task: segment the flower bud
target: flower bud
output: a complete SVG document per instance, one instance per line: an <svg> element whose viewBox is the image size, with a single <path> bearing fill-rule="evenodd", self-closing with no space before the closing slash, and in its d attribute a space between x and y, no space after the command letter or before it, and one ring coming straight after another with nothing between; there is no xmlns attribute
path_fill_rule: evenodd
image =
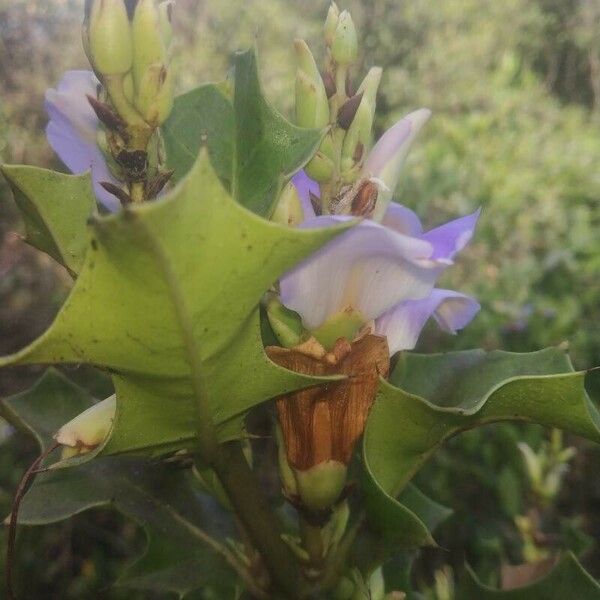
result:
<svg viewBox="0 0 600 600"><path fill-rule="evenodd" d="M305 171L310 178L319 183L326 183L332 178L335 171L335 165L333 161L319 150L316 154L306 166Z"/></svg>
<svg viewBox="0 0 600 600"><path fill-rule="evenodd" d="M290 181L284 188L281 193L274 211L271 217L271 221L284 225L293 226L300 224L304 218L304 214L301 202L295 186Z"/></svg>
<svg viewBox="0 0 600 600"><path fill-rule="evenodd" d="M298 314L284 306L275 296L267 301L266 307L267 317L275 335L282 346L288 348L293 347L301 343L302 336L304 332L300 317Z"/></svg>
<svg viewBox="0 0 600 600"><path fill-rule="evenodd" d="M324 128L329 122L329 105L324 84L314 58L306 43L302 40L295 40L295 46L298 64L296 79L296 121L299 126L310 128Z"/></svg>
<svg viewBox="0 0 600 600"><path fill-rule="evenodd" d="M340 14L331 46L331 54L336 63L340 65L347 66L351 65L356 61L358 53L358 42L356 29L349 11L344 11Z"/></svg>
<svg viewBox="0 0 600 600"><path fill-rule="evenodd" d="M89 23L87 32L84 36L84 41L88 46L92 64L98 73L106 76L126 74L132 68L133 54L131 28L124 0L94 0L89 10Z"/></svg>
<svg viewBox="0 0 600 600"><path fill-rule="evenodd" d="M153 126L158 126L165 122L171 112L173 104L173 78L171 69L167 69L162 63L157 63L150 66L146 71L138 84L135 105L146 121Z"/></svg>
<svg viewBox="0 0 600 600"><path fill-rule="evenodd" d="M155 65L164 65L167 59L167 54L162 32L160 12L154 0L138 0L131 25L133 45L133 73L134 83L139 87L142 80L149 68Z"/></svg>
<svg viewBox="0 0 600 600"><path fill-rule="evenodd" d="M344 138L341 159L342 157L341 167L343 172L347 171L353 168L355 164L361 162L371 141L371 133L373 121L373 110L368 100L363 98L356 112L356 114Z"/></svg>
<svg viewBox="0 0 600 600"><path fill-rule="evenodd" d="M167 50L169 49L173 37L172 20L172 10L175 3L174 0L165 0L159 4L158 8L159 10L159 20L163 42Z"/></svg>
<svg viewBox="0 0 600 600"><path fill-rule="evenodd" d="M362 163L371 144L372 128L375 115L376 97L382 74L382 68L374 67L369 70L358 89L357 94L362 94L361 103L344 139L342 154L341 170L343 174L352 170L356 164Z"/></svg>
<svg viewBox="0 0 600 600"><path fill-rule="evenodd" d="M61 427L54 437L58 443L73 450L67 452L67 456L90 452L104 442L110 431L116 413L116 396L113 395L89 408Z"/></svg>
<svg viewBox="0 0 600 600"><path fill-rule="evenodd" d="M333 1L328 10L328 11L324 26L324 34L325 42L328 47L331 47L334 41L335 37L336 30L338 23L340 15L339 9L334 1Z"/></svg>

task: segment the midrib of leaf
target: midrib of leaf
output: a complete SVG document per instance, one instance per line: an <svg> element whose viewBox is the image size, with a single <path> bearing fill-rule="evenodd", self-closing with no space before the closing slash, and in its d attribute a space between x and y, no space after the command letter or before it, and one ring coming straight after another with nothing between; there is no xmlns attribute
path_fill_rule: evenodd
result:
<svg viewBox="0 0 600 600"><path fill-rule="evenodd" d="M128 215L132 223L141 234L154 258L165 283L168 297L173 307L176 319L180 328L188 364L190 368L190 378L192 386L194 403L197 415L196 430L198 434L198 440L204 460L210 465L218 448L218 438L207 400L209 393L206 385L206 381L198 344L193 334L193 321L192 316L180 287L178 278L162 246L153 233L142 220L137 213L130 211Z"/></svg>

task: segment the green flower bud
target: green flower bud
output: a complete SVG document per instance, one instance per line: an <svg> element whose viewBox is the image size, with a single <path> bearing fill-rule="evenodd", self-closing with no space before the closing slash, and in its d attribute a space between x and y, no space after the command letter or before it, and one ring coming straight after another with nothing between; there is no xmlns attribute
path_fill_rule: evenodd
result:
<svg viewBox="0 0 600 600"><path fill-rule="evenodd" d="M137 92L135 106L145 119L150 125L159 126L167 119L172 109L173 103L173 79L171 69L167 69L163 64L157 63L149 67L144 74L137 87Z"/></svg>
<svg viewBox="0 0 600 600"><path fill-rule="evenodd" d="M298 63L298 69L296 79L296 121L299 126L310 128L324 128L329 122L329 105L324 84L314 58L306 43L302 40L295 40L295 46Z"/></svg>
<svg viewBox="0 0 600 600"><path fill-rule="evenodd" d="M133 78L132 74L128 73L123 80L123 92L127 100L131 103L133 103L135 96L135 90Z"/></svg>
<svg viewBox="0 0 600 600"><path fill-rule="evenodd" d="M131 25L133 45L133 75L136 88L140 86L142 80L150 67L157 65L165 65L167 58L167 52L164 44L159 10L154 0L138 0Z"/></svg>
<svg viewBox="0 0 600 600"><path fill-rule="evenodd" d="M304 213L301 202L295 187L290 181L284 188L281 193L274 211L271 217L271 221L284 225L293 226L300 224L304 218Z"/></svg>
<svg viewBox="0 0 600 600"><path fill-rule="evenodd" d="M64 457L90 452L104 442L110 431L116 413L116 396L114 395L94 405L61 427L53 438L60 444L66 447Z"/></svg>
<svg viewBox="0 0 600 600"><path fill-rule="evenodd" d="M133 54L131 28L124 0L94 0L89 12L89 27L87 33L84 37L87 41L92 64L99 74L107 76L125 74L132 68Z"/></svg>
<svg viewBox="0 0 600 600"><path fill-rule="evenodd" d="M327 46L331 47L334 41L337 27L340 15L339 9L334 1L329 8L325 22L324 27L324 34L325 42Z"/></svg>
<svg viewBox="0 0 600 600"><path fill-rule="evenodd" d="M350 169L356 164L360 163L365 156L371 143L371 136L374 112L368 100L363 97L350 127L345 135L342 147L342 162L341 167L343 172Z"/></svg>
<svg viewBox="0 0 600 600"><path fill-rule="evenodd" d="M285 347L291 348L301 343L304 332L300 316L293 311L285 307L276 297L272 297L267 303L266 310L269 322L280 344Z"/></svg>
<svg viewBox="0 0 600 600"><path fill-rule="evenodd" d="M347 467L342 463L334 460L330 460L318 464L305 471L295 470L298 493L303 503L308 509L317 511L329 508L337 502L345 486L346 481Z"/></svg>
<svg viewBox="0 0 600 600"><path fill-rule="evenodd" d="M167 0L160 3L158 7L159 11L159 17L161 32L164 44L167 49L169 49L173 37L172 20L172 11L174 4L174 0Z"/></svg>
<svg viewBox="0 0 600 600"><path fill-rule="evenodd" d="M357 93L363 93L362 99L368 101L374 116L376 107L376 98L382 75L382 69L379 67L372 67L364 78L359 87Z"/></svg>
<svg viewBox="0 0 600 600"><path fill-rule="evenodd" d="M331 47L331 54L336 63L340 65L348 66L352 64L356 61L358 53L358 42L356 29L350 14L348 11L344 11L340 14Z"/></svg>
<svg viewBox="0 0 600 600"><path fill-rule="evenodd" d="M335 165L333 161L320 151L319 150L316 154L306 166L305 171L310 178L320 183L326 183L331 179L335 171Z"/></svg>

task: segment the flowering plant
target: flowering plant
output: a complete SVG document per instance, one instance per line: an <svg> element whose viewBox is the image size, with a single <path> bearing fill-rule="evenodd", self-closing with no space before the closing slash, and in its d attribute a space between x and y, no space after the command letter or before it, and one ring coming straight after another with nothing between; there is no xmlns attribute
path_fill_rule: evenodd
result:
<svg viewBox="0 0 600 600"><path fill-rule="evenodd" d="M48 141L73 175L22 166L2 167L24 219L29 243L64 266L74 280L71 292L49 329L29 346L0 360L0 366L87 364L108 376L115 393L99 401L51 367L31 390L3 400L4 414L36 436L42 452L17 492L12 514L8 588L11 597L15 525L56 522L94 506L113 505L147 529L146 553L123 574L120 585L186 596L200 589L206 598L413 598L409 578L396 576L398 556L435 543L432 531L450 512L418 491L411 478L438 447L458 432L492 422L513 419L531 421L600 441L600 416L584 390L585 373L574 372L566 355L556 347L528 354L473 351L430 355L410 353L429 318L451 334L468 325L482 307L473 297L435 286L473 236L481 210L428 229L412 210L394 200L407 153L431 113L421 108L397 122L373 144L373 127L381 70L373 67L355 89L353 80L358 56L358 37L350 14L331 5L324 26L326 57L321 70L305 41L296 40L295 125L273 108L262 93L254 50L236 54L232 78L173 97L171 1L87 0L82 38L93 70L68 72L46 96ZM566 554L551 573L528 587L530 597L559 598L574 585L586 599L600 596L600 587ZM462 592L465 598L503 597L467 573Z"/></svg>

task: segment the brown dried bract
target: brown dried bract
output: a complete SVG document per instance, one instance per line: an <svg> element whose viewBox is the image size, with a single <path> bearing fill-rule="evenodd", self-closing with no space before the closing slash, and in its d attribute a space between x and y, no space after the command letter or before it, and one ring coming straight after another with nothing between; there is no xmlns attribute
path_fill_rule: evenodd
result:
<svg viewBox="0 0 600 600"><path fill-rule="evenodd" d="M268 356L279 365L299 373L321 376L340 374L348 376L343 381L329 383L279 397L276 403L279 420L285 441L288 461L297 470L306 470L325 461L334 460L348 465L356 442L363 432L368 413L373 403L378 386L380 376L387 377L389 370L389 353L386 338L369 334L350 344L344 339L338 340L333 350L321 358L310 356L300 350L275 347L266 347Z"/></svg>

